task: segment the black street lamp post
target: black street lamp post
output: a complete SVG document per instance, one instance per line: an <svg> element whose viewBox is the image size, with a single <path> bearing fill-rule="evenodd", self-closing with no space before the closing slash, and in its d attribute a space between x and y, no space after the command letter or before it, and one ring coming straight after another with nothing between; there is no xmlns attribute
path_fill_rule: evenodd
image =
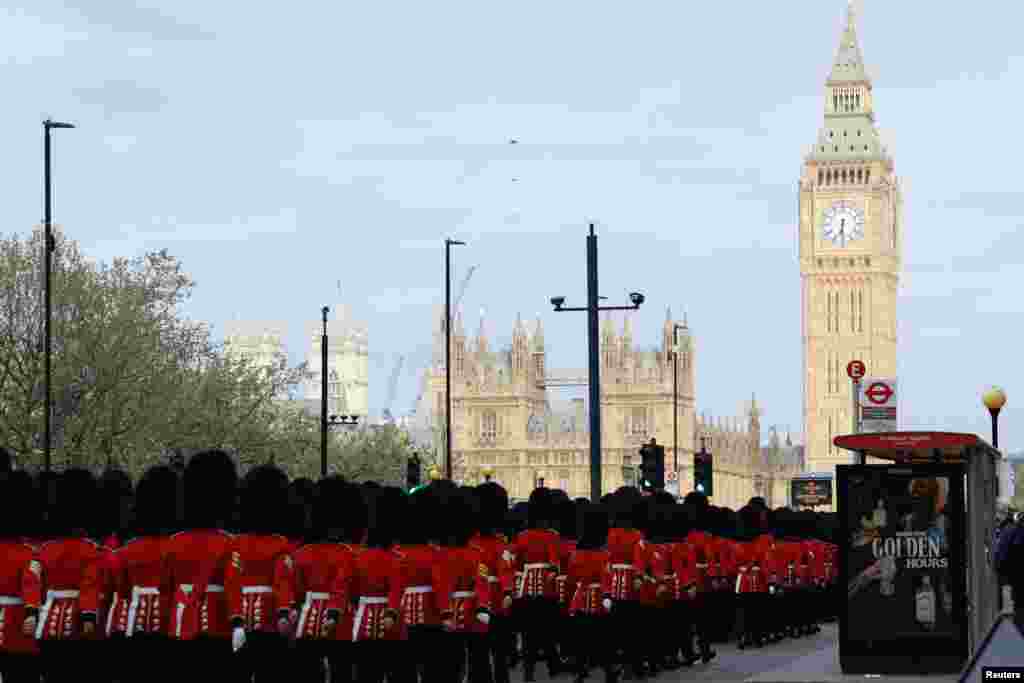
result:
<svg viewBox="0 0 1024 683"><path fill-rule="evenodd" d="M686 325L674 324L673 333L673 442L673 447L674 469L678 482L678 471L679 467L678 460L678 361L679 351L678 332L680 329L687 330Z"/></svg>
<svg viewBox="0 0 1024 683"><path fill-rule="evenodd" d="M445 238L445 352L446 356L445 365L445 391L446 401L445 418L446 422L445 435L445 475L448 480L452 480L452 469L451 382L451 272L450 254L452 246L465 245L463 242Z"/></svg>
<svg viewBox="0 0 1024 683"><path fill-rule="evenodd" d="M44 327L44 376L45 390L44 413L44 461L45 471L49 472L51 468L51 421L52 399L51 392L52 376L51 317L52 311L51 288L52 252L56 249L52 233L51 133L51 129L66 129L75 128L73 124L53 121L48 119L43 122L44 134L44 241L44 300L45 316Z"/></svg>
<svg viewBox="0 0 1024 683"><path fill-rule="evenodd" d="M637 310L646 298L642 294L634 292L629 295L632 305L604 307L599 306L598 281L598 265L597 238L594 232L594 225L590 223L587 241L587 283L588 303L587 307L571 308L564 307L565 297L552 297L551 302L556 312L583 311L588 313L589 396L590 406L590 444L591 500L596 503L600 501L601 493L601 412L600 393L599 312L617 310Z"/></svg>
<svg viewBox="0 0 1024 683"><path fill-rule="evenodd" d="M327 318L329 311L329 307L323 306L322 313L323 329L321 343L321 389L321 475L325 479L327 475L327 450L328 416L327 412L328 396L328 345Z"/></svg>

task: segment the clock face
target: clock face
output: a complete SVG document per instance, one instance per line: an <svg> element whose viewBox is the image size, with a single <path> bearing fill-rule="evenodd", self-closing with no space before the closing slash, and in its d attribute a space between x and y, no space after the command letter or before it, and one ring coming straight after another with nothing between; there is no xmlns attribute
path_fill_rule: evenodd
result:
<svg viewBox="0 0 1024 683"><path fill-rule="evenodd" d="M838 246L843 247L852 242L864 237L864 215L863 210L855 206L850 202L838 201L825 211L823 221L823 236Z"/></svg>

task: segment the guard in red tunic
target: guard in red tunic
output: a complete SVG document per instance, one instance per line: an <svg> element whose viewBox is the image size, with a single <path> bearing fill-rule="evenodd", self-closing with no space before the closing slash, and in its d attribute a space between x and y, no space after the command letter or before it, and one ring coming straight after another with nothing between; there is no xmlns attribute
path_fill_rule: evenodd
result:
<svg viewBox="0 0 1024 683"><path fill-rule="evenodd" d="M179 483L178 475L168 466L156 466L147 471L139 483L131 527L125 531L126 542L114 552L112 560L114 596L106 623L106 631L112 642L124 641L120 653L123 666L116 667L122 681L130 681L135 672L147 667L154 661L165 661L169 659L166 631L170 612L170 595L164 584L164 549L170 535L176 530ZM159 681L167 680L165 670L161 666L146 677Z"/></svg>
<svg viewBox="0 0 1024 683"><path fill-rule="evenodd" d="M615 630L620 637L626 660L634 676L641 677L645 675L644 661L647 643L644 614L640 600L643 587L647 551L642 533L638 528L638 518L642 513L645 504L636 489L624 488L616 492L611 502L611 527L609 531L607 547L611 555L612 589L612 599L616 605L613 617L616 624Z"/></svg>
<svg viewBox="0 0 1024 683"><path fill-rule="evenodd" d="M0 473L0 677L6 683L38 683L40 677L38 651L34 635L25 633L23 626L25 619L25 600L27 596L39 594L38 584L41 577L41 568L32 546L24 542L24 537L32 533L31 524L25 513L38 507L38 501L31 499L32 490L30 477L28 487L22 478Z"/></svg>
<svg viewBox="0 0 1024 683"><path fill-rule="evenodd" d="M642 602L650 617L648 629L651 645L648 657L649 666L652 673L662 670L678 670L683 664L679 658L674 605L678 591L678 578L673 560L673 514L676 504L671 495L664 492L657 492L650 499L646 536L648 541L647 566Z"/></svg>
<svg viewBox="0 0 1024 683"><path fill-rule="evenodd" d="M245 641L244 618L242 612L240 579L244 570L234 537L223 529L233 517L237 485L237 472L231 456L219 449L197 453L187 463L184 474L185 530L172 536L166 544L165 583L171 600L168 632L170 637L171 667L176 680L223 680L231 677L233 652L241 648Z"/></svg>
<svg viewBox="0 0 1024 683"><path fill-rule="evenodd" d="M576 683L580 683L587 678L590 667L596 664L604 669L606 683L616 683L621 672L616 659L616 644L610 612L615 609L611 594L612 587L611 554L605 549L609 529L608 516L602 505L585 505L581 513L582 527L575 552L571 556L567 570L567 581L572 597L570 601L571 634L576 643L572 649Z"/></svg>
<svg viewBox="0 0 1024 683"><path fill-rule="evenodd" d="M294 599L292 544L284 534L288 531L286 511L288 502L288 477L274 465L263 465L251 469L242 480L240 502L240 533L235 540L243 569L239 578L241 589L241 608L247 642L235 658L236 671L241 680L248 681L254 677L257 683L283 680L290 671L288 640L291 631L290 612Z"/></svg>
<svg viewBox="0 0 1024 683"><path fill-rule="evenodd" d="M477 513L472 489L462 488L440 493L440 504L446 531L433 572L434 593L445 633L437 657L442 666L439 680L461 681L468 652L470 665L470 683L490 683L486 662L490 658L486 643L486 633L491 617L489 574L480 552L470 545Z"/></svg>
<svg viewBox="0 0 1024 683"><path fill-rule="evenodd" d="M530 496L528 514L528 528L517 536L512 546L515 567L523 576L513 607L514 617L523 639L524 681L534 681L536 663L543 653L551 676L560 672L555 630L559 615L556 586L561 539L558 533L552 529L555 512L552 508L550 490L538 487Z"/></svg>
<svg viewBox="0 0 1024 683"><path fill-rule="evenodd" d="M492 481L476 487L478 511L478 525L471 544L478 552L487 577L491 618L486 637L489 656L480 660L476 665L490 668L477 676L483 680L491 680L495 683L509 683L510 658L509 645L513 631L509 623L513 598L514 576L513 556L507 539L501 532L508 510L508 496L504 488Z"/></svg>
<svg viewBox="0 0 1024 683"><path fill-rule="evenodd" d="M681 663L685 666L692 666L700 657L696 655L694 645L695 633L694 626L696 618L698 594L696 560L692 546L686 540L692 524L691 509L684 505L675 505L671 512L672 526L672 542L669 549L672 566L672 570L676 577L676 591L671 609L671 620L675 625L673 629L676 643L672 651L681 654Z"/></svg>
<svg viewBox="0 0 1024 683"><path fill-rule="evenodd" d="M42 658L44 678L48 683L61 683L80 680L82 661L88 661L91 643L96 635L100 605L100 568L104 555L102 548L86 536L94 521L93 507L97 496L97 485L91 473L82 469L68 469L57 480L56 503L51 510L50 527L56 538L42 546L38 555L39 581L31 584L25 596L26 618L23 626L25 635L33 635L39 642Z"/></svg>
<svg viewBox="0 0 1024 683"><path fill-rule="evenodd" d="M296 653L293 663L296 680L323 683L327 675L322 662L329 661L332 683L350 683L354 680L352 634L354 614L353 597L356 561L360 544L366 535L367 509L363 494L357 486L346 483L340 476L332 475L317 484L310 519L309 543L294 552L293 588Z"/></svg>
<svg viewBox="0 0 1024 683"><path fill-rule="evenodd" d="M558 570L555 581L555 586L560 615L560 625L556 633L556 645L560 659L559 669L564 668L567 659L571 658L572 639L567 634L570 597L567 585L567 569L570 558L576 547L577 541L577 511L576 506L563 491L558 490L554 493L555 514L560 540Z"/></svg>
<svg viewBox="0 0 1024 683"><path fill-rule="evenodd" d="M408 497L400 530L400 545L395 548L405 565L407 585L403 593L400 611L401 624L407 630L408 640L402 659L409 669L402 677L406 681L439 680L443 673L439 667L443 666L437 652L443 647L440 617L434 587L434 572L441 556L439 544L443 529L438 521L438 501L433 486L420 489Z"/></svg>
<svg viewBox="0 0 1024 683"><path fill-rule="evenodd" d="M352 603L356 606L352 629L358 683L381 683L386 676L392 679L400 676L403 672L397 654L402 650L394 645L405 640L405 632L400 619L400 610L403 596L408 585L406 567L394 547L398 537L398 530L404 515L405 493L396 488L379 488L369 495L370 521L365 549L358 554L351 584Z"/></svg>
<svg viewBox="0 0 1024 683"><path fill-rule="evenodd" d="M694 554L697 593L693 613L695 615L694 624L702 661L706 663L712 660L717 654L710 646L712 634L712 620L711 613L714 607L713 598L714 592L717 587L717 578L712 576L714 556L714 539L708 531L711 521L707 497L698 492L690 492L684 502L692 525L686 539Z"/></svg>

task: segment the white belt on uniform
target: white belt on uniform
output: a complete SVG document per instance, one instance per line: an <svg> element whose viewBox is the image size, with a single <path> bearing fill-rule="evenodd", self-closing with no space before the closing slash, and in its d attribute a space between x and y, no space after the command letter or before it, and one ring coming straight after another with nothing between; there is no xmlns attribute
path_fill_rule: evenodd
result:
<svg viewBox="0 0 1024 683"><path fill-rule="evenodd" d="M49 617L49 613L53 606L53 601L58 600L77 599L80 595L80 591L71 589L73 590L48 590L46 596L44 604L38 616L36 635L37 640L42 638Z"/></svg>
<svg viewBox="0 0 1024 683"><path fill-rule="evenodd" d="M18 597L8 596L0 596L0 607L24 605L24 600Z"/></svg>
<svg viewBox="0 0 1024 683"><path fill-rule="evenodd" d="M215 584L208 584L206 588L206 593L223 593L225 589L224 590L224 586ZM182 584L178 587L187 594L191 593L193 589L193 584Z"/></svg>
<svg viewBox="0 0 1024 683"><path fill-rule="evenodd" d="M160 590L156 587L133 586L132 591L132 595L128 611L126 635L130 637L134 633L135 622L138 606L143 595L160 595Z"/></svg>
<svg viewBox="0 0 1024 683"><path fill-rule="evenodd" d="M499 577L491 575L488 575L486 578L489 583L499 583L500 581Z"/></svg>
<svg viewBox="0 0 1024 683"><path fill-rule="evenodd" d="M542 569L548 569L553 566L549 563L528 563L524 565L524 570L528 571Z"/></svg>
<svg viewBox="0 0 1024 683"><path fill-rule="evenodd" d="M612 570L634 570L634 565L626 563L619 563L617 564L612 564L611 567Z"/></svg>
<svg viewBox="0 0 1024 683"><path fill-rule="evenodd" d="M475 592L471 591L456 591L451 594L451 598L458 599L466 599L471 598L476 596Z"/></svg>
<svg viewBox="0 0 1024 683"><path fill-rule="evenodd" d="M385 597L361 596L359 600L353 626L353 641L357 640L367 605L386 604L390 601Z"/></svg>
<svg viewBox="0 0 1024 683"><path fill-rule="evenodd" d="M310 611L314 602L328 600L330 599L330 594L326 592L313 592L311 591L306 593L305 599L297 625L296 633L303 634L305 629L305 625Z"/></svg>
<svg viewBox="0 0 1024 683"><path fill-rule="evenodd" d="M429 593L433 592L433 587L426 585L421 585L415 586L408 587L404 590L404 594L422 594Z"/></svg>
<svg viewBox="0 0 1024 683"><path fill-rule="evenodd" d="M273 592L273 588L269 586L258 585L260 586L247 586L242 588L241 591L243 595L256 594L269 594Z"/></svg>

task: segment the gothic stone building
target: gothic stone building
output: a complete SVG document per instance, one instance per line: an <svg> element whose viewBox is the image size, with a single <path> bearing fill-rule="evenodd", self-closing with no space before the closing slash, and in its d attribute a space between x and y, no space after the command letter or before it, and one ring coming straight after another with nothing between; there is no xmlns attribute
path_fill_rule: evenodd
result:
<svg viewBox="0 0 1024 683"><path fill-rule="evenodd" d="M555 387L586 384L586 371L554 371L547 367L543 329L539 318L532 326L516 319L510 349L492 350L482 319L475 339L466 335L461 317L455 317L452 338L452 419L454 476L457 480L476 481L489 469L514 499L525 499L542 479L545 486L564 489L573 497L588 497L590 488L588 419L584 400L575 398L569 407L558 408ZM610 317L604 318L601 336L602 456L602 492L609 492L630 482L639 462L639 447L653 437L666 448L666 473L673 467L673 367L678 366L678 427L680 491L693 490L693 453L700 448L701 436L715 457L714 504L738 508L755 495L762 495L774 506L785 505L789 479L801 469L796 463L783 462L761 447L760 411L755 400L744 403L743 415L715 420L697 413L695 374L696 358L695 340L685 321L680 324L678 363L672 362L673 334L676 324L669 310L658 347L644 351L635 346L630 316L618 330ZM443 431L445 404L445 375L442 361L430 369L425 386L434 423Z"/></svg>

